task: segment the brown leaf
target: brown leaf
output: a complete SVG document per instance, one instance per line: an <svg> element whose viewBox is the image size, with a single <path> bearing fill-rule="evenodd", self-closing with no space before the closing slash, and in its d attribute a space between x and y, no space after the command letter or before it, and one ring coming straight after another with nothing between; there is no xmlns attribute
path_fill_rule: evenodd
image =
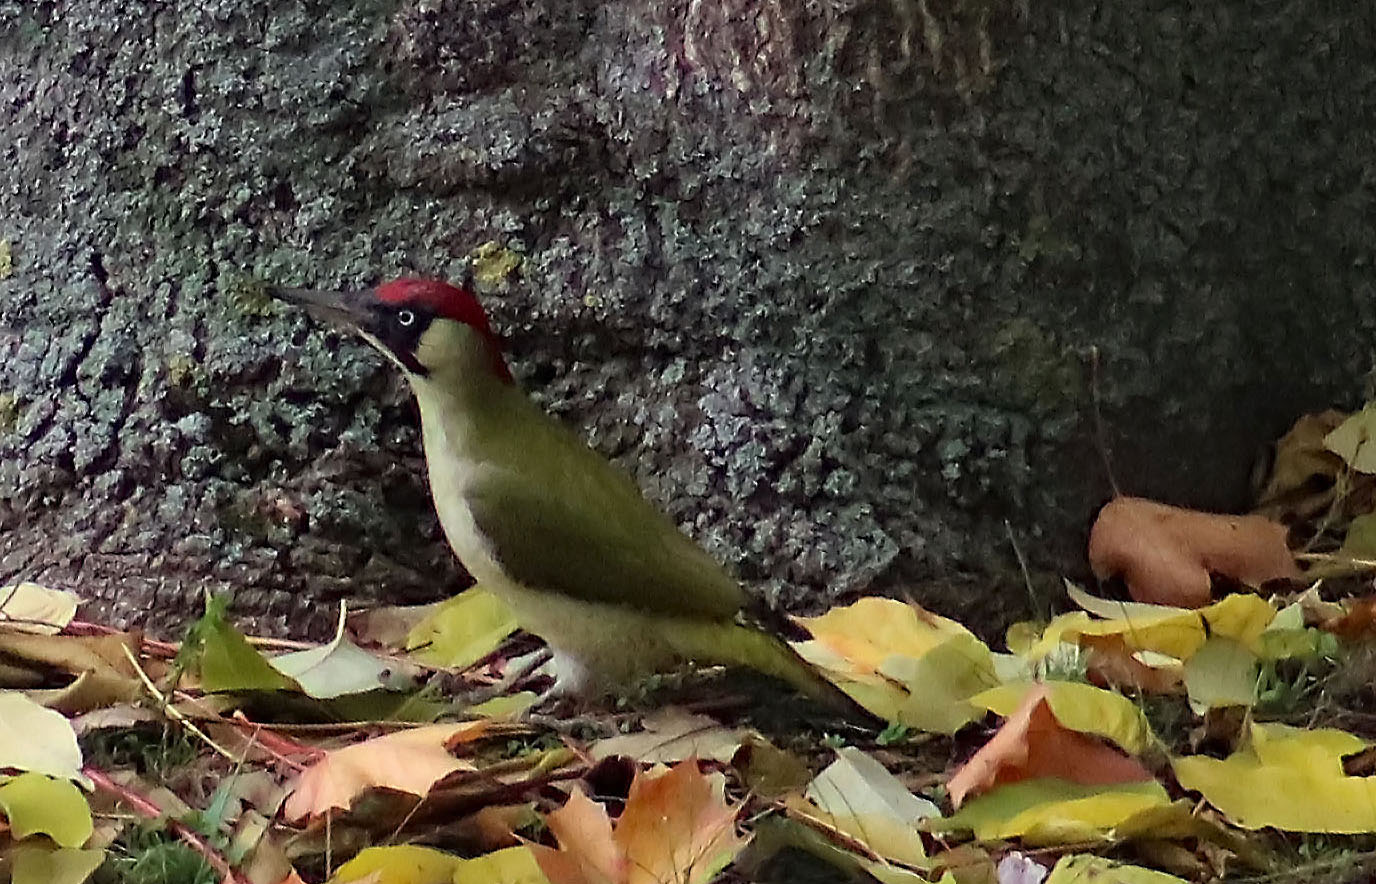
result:
<svg viewBox="0 0 1376 884"><path fill-rule="evenodd" d="M1089 561L1098 578L1122 575L1134 600L1192 608L1207 605L1211 599L1211 574L1217 574L1254 587L1273 579L1298 577L1297 567L1286 545L1286 528L1261 516L1211 514L1179 508L1139 498L1119 497L1106 504L1092 528L1089 544Z"/></svg>
<svg viewBox="0 0 1376 884"><path fill-rule="evenodd" d="M1039 686L1029 691L1018 709L983 747L952 775L947 785L953 804L958 807L968 795L985 791L996 785L1043 777L1052 777L1089 785L1146 781L1153 779L1152 774L1136 760L1125 755L1096 738L1062 726L1051 711L1046 686Z"/></svg>

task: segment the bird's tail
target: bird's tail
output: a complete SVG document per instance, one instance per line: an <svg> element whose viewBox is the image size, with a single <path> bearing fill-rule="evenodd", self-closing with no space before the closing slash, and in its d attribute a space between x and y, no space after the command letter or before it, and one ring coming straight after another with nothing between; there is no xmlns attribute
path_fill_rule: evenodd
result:
<svg viewBox="0 0 1376 884"><path fill-rule="evenodd" d="M833 711L855 721L876 722L877 717L821 674L782 639L758 628L738 623L713 624L710 636L704 636L693 642L696 647L682 647L684 657L751 669L785 682L806 696ZM688 638L680 631L679 638Z"/></svg>

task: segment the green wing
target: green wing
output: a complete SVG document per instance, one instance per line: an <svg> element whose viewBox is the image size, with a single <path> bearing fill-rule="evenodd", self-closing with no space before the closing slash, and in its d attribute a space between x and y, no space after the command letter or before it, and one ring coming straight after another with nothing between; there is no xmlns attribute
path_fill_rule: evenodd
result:
<svg viewBox="0 0 1376 884"><path fill-rule="evenodd" d="M731 619L746 601L741 587L710 557L645 500L633 483L594 453L578 445L572 452L560 446L558 454L538 464L528 461L521 475L493 473L466 489L465 496L479 532L490 545L492 554L509 578L530 589L555 592L582 600L625 606L663 615Z"/></svg>

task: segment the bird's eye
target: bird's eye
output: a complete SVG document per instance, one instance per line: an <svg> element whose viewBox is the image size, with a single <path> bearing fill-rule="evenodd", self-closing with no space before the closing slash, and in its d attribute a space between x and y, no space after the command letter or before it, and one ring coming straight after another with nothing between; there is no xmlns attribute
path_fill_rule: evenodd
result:
<svg viewBox="0 0 1376 884"><path fill-rule="evenodd" d="M395 316L397 324L403 327L411 327L416 321L416 314L410 310L401 310Z"/></svg>

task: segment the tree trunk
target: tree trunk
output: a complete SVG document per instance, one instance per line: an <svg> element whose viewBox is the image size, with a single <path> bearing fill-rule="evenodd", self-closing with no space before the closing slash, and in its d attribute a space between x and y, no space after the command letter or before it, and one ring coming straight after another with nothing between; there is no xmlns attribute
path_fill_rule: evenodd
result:
<svg viewBox="0 0 1376 884"><path fill-rule="evenodd" d="M510 281L480 275L521 379L554 413L577 425L709 549L776 602L807 609L849 590L905 591L950 614L1009 613L1025 599L1008 532L1042 575L1079 567L1085 527L1110 490L1092 440L1087 352L1100 351L1099 383L1118 481L1126 491L1209 508L1242 505L1252 456L1303 410L1356 402L1370 359L1376 297L1376 25L1370 4L1027 2L964 0L811 3L675 0L450 0L197 3L0 0L0 105L7 116L0 204L0 488L0 573L69 586L98 601L108 619L167 629L196 613L203 589L229 589L261 630L321 631L338 600L409 602L441 596L463 584L427 501L414 410L393 372L364 348L254 297L251 280L350 288L402 273L458 277L472 249L489 241L522 259Z"/></svg>

